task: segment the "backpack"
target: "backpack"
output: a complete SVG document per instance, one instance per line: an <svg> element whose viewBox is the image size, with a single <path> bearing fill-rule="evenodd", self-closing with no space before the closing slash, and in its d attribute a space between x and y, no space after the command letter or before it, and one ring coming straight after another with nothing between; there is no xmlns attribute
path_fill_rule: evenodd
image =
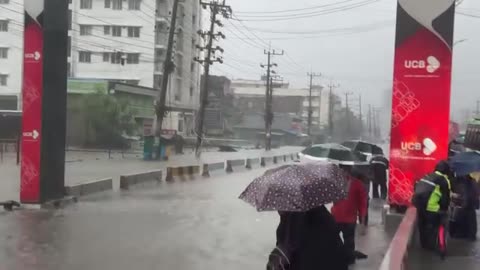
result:
<svg viewBox="0 0 480 270"><path fill-rule="evenodd" d="M281 249L281 248L277 246L272 251L269 256L269 259L267 265L267 270L289 270L291 266L290 260L285 251Z"/></svg>
<svg viewBox="0 0 480 270"><path fill-rule="evenodd" d="M412 204L419 210L426 210L427 208L428 202L437 185L436 184L436 183L431 180L430 181L431 177L428 176L421 179L415 185L414 189L414 193L412 197Z"/></svg>

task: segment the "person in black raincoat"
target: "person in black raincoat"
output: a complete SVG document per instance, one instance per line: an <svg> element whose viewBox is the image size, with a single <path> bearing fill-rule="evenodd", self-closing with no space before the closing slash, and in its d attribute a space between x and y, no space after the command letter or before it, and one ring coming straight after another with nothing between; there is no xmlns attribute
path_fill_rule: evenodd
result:
<svg viewBox="0 0 480 270"><path fill-rule="evenodd" d="M389 160L382 155L376 155L372 157L370 163L372 172L373 180L372 179L373 187L373 198L381 198L385 200L387 197L387 172L389 165ZM380 193L378 192L380 188Z"/></svg>
<svg viewBox="0 0 480 270"><path fill-rule="evenodd" d="M477 223L476 210L479 209L480 204L479 199L478 188L475 179L468 175L467 176L457 177L454 183L453 188L454 192L460 197L454 199L458 207L454 213L453 219L450 225L450 233L452 237L467 239L473 241L477 240Z"/></svg>
<svg viewBox="0 0 480 270"><path fill-rule="evenodd" d="M277 246L270 255L266 270L317 270L321 269L330 270L347 270L348 266L347 262L348 254L340 237L336 223L333 217L326 208L324 206L305 212L280 212L280 223L276 231L277 241Z"/></svg>

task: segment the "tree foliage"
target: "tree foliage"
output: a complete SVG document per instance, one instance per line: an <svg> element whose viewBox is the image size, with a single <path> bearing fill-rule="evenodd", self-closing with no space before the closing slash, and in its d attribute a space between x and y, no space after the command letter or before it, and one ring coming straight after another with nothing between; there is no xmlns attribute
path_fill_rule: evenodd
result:
<svg viewBox="0 0 480 270"><path fill-rule="evenodd" d="M82 101L82 108L84 109L86 124L88 131L87 140L89 144L106 147L120 147L123 143L122 135L131 135L135 129L134 112L128 105L127 100L119 100L114 96L98 92L93 94L89 94L84 97Z"/></svg>

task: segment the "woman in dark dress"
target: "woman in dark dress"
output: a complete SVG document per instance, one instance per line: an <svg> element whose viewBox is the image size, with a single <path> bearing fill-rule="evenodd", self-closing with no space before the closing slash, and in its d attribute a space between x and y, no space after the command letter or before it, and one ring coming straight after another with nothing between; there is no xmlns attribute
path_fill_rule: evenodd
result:
<svg viewBox="0 0 480 270"><path fill-rule="evenodd" d="M293 270L347 270L348 266L347 262L348 254L339 235L336 223L333 217L326 208L323 206L303 213L283 212L280 213L280 223L277 229L277 248L271 253L267 267L268 270L286 269Z"/></svg>

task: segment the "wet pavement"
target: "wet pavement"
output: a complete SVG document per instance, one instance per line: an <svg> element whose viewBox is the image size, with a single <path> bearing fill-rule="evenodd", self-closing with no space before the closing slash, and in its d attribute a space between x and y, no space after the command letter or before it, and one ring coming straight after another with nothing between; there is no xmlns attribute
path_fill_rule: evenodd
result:
<svg viewBox="0 0 480 270"><path fill-rule="evenodd" d="M125 192L110 192L82 198L78 203L64 209L55 211L39 210L23 210L10 213L0 211L0 270L80 270L91 269L114 270L130 269L147 270L155 269L186 270L225 269L233 270L256 269L265 269L266 259L275 242L275 230L278 223L277 213L257 213L253 208L236 198L253 178L261 174L264 169L256 169L251 171L238 172L230 175L218 172L210 178L159 184L138 188ZM371 223L367 236L358 237L358 249L370 255L368 259L357 264L353 269L377 269L388 246L388 238L383 231L380 224L381 202L373 202L371 212Z"/></svg>
<svg viewBox="0 0 480 270"><path fill-rule="evenodd" d="M205 162L221 162L227 159L237 159L253 157L280 155L293 153L301 151L302 147L286 146L266 152L262 149L256 150L246 150L239 152L208 152L202 153L201 159L197 160L192 153L187 153L183 155L173 155L168 162L152 161L145 161L141 160L141 156L136 154L127 154L123 155L116 151L109 156L107 152L93 152L71 151L67 152L66 163L65 181L66 185L73 185L108 178L113 178L114 182L114 188L118 189L120 175L137 173L157 169L162 169L171 166L193 165ZM19 200L20 169L15 163L15 155L9 152L0 163L0 200Z"/></svg>
<svg viewBox="0 0 480 270"><path fill-rule="evenodd" d="M433 269L438 270L449 270L453 269L464 270L475 270L479 269L480 261L480 240L473 242L456 239L450 239L448 243L448 254L446 260L442 261L439 256L430 252L421 249L419 244L418 235L410 251L409 252L408 269L415 270ZM477 218L480 225L480 215L477 214Z"/></svg>

